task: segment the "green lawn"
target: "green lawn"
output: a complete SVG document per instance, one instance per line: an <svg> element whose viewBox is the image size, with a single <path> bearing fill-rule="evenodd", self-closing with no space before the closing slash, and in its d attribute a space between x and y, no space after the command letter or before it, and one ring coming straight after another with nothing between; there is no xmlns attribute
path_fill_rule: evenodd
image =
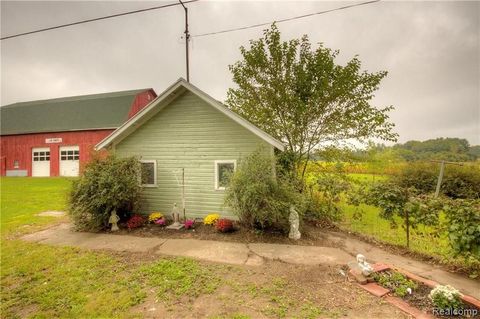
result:
<svg viewBox="0 0 480 319"><path fill-rule="evenodd" d="M57 218L35 216L40 212L50 210L64 210L67 191L71 184L71 179L53 178L1 178L1 284L2 288L1 307L3 318L30 317L41 318L64 317L121 317L127 308L141 301L144 294L138 285L132 285L130 278L133 274L126 266L108 254L85 252L72 248L60 248L24 242L14 238L24 233L30 232L58 220Z"/></svg>
<svg viewBox="0 0 480 319"><path fill-rule="evenodd" d="M50 210L65 210L66 196L72 180L59 178L1 178L1 251L0 272L1 281L0 318L133 318L152 317L151 309L155 309L154 317L164 318L202 317L206 318L241 319L262 317L277 318L311 318L324 317L333 318L365 313L373 309L385 317L398 317L398 312L342 278L334 284L324 285L338 276L338 270L272 262L265 266L254 269L248 267L213 264L182 258L153 257L148 254L134 254L91 251L64 247L57 247L21 241L18 237L59 222L57 218L35 216L40 212Z"/></svg>

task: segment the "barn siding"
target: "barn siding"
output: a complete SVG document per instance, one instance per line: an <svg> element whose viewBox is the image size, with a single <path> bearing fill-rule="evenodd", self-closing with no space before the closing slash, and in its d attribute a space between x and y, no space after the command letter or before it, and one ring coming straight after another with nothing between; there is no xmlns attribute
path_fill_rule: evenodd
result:
<svg viewBox="0 0 480 319"><path fill-rule="evenodd" d="M28 176L32 176L32 148L43 147L50 147L50 176L59 176L59 148L62 146L71 146L78 145L80 150L80 171L83 165L89 161L91 157L91 153L96 143L97 143L110 134L114 130L93 130L91 131L59 132L55 133L46 133L0 136L1 146L1 152L4 163L1 174L5 175L6 170L16 170L13 165L15 160L19 161L19 170L27 170ZM45 143L46 138L62 138L62 143Z"/></svg>
<svg viewBox="0 0 480 319"><path fill-rule="evenodd" d="M268 154L272 154L273 147L202 100L191 92L186 92L130 135L116 145L115 150L116 154L123 157L130 156L139 156L144 160L157 160L157 188L143 188L143 212L161 211L169 214L175 201L181 208L181 189L178 185L173 171L177 169L179 179L181 168L185 168L186 190L186 211L188 217L200 217L212 212L219 212L223 215L233 217L230 210L224 206L224 191L214 190L214 160L237 160L237 166L241 159L261 146Z"/></svg>

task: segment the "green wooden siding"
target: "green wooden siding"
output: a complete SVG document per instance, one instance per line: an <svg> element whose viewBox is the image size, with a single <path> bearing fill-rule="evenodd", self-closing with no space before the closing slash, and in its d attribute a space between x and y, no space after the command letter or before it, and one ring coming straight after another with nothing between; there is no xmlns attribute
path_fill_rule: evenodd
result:
<svg viewBox="0 0 480 319"><path fill-rule="evenodd" d="M191 92L186 92L127 137L115 146L115 151L118 156L140 156L141 160L157 160L157 187L144 188L143 195L143 207L144 213L159 211L169 214L175 201L181 209L181 189L176 180L174 171L177 171L178 182L181 182L181 169L185 168L185 177L186 207L187 217L202 217L209 213L216 212L226 216L233 217L231 212L224 204L224 191L215 190L215 160L237 160L237 166L241 159L262 146L266 153L273 154L273 147L211 106Z"/></svg>

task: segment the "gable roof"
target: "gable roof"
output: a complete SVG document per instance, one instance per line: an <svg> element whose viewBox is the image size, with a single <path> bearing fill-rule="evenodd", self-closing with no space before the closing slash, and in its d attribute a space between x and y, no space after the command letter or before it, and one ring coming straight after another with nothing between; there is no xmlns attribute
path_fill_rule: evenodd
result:
<svg viewBox="0 0 480 319"><path fill-rule="evenodd" d="M128 115L135 97L140 93L144 92L152 89L140 89L134 90L87 95L60 98L16 103L0 107L1 128L0 134L5 135L35 133L50 132L72 131L95 129L114 129L118 127L128 119Z"/></svg>
<svg viewBox="0 0 480 319"><path fill-rule="evenodd" d="M215 99L182 78L180 78L149 104L140 111L133 117L127 121L103 140L96 145L95 149L102 149L119 142L136 130L140 126L146 122L186 91L190 91L217 110L225 115L271 145L282 151L284 150L284 144L252 124L227 108Z"/></svg>

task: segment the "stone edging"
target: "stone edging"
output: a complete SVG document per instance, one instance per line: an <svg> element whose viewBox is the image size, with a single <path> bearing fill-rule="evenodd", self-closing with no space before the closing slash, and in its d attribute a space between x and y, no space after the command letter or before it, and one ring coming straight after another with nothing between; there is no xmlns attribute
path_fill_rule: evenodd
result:
<svg viewBox="0 0 480 319"><path fill-rule="evenodd" d="M401 298L389 295L390 291L374 282L370 282L359 280L354 272L350 271L350 273L356 277L358 286L372 294L383 299L394 306L417 319L430 319L435 318L431 315L423 312L417 308L411 306ZM399 272L410 279L421 283L431 288L436 287L440 283L418 276L403 269L386 264L380 263L373 264L374 272L379 272L391 269ZM461 298L464 302L480 309L480 301L471 296L462 294Z"/></svg>

